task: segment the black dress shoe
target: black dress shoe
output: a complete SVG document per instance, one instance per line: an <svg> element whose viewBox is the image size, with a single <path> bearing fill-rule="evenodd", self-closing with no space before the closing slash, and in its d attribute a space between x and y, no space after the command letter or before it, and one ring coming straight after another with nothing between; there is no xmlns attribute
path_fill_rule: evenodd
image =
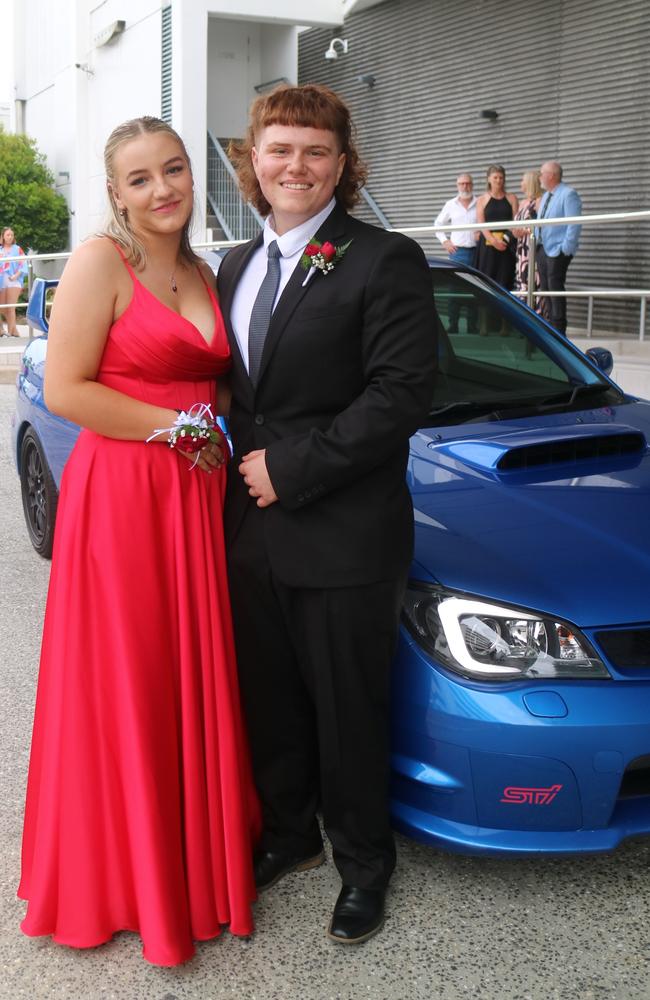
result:
<svg viewBox="0 0 650 1000"><path fill-rule="evenodd" d="M262 851L254 858L254 874L256 887L260 892L272 886L288 873L304 871L317 867L323 863L325 853L321 850L318 854L305 857L300 857L281 852Z"/></svg>
<svg viewBox="0 0 650 1000"><path fill-rule="evenodd" d="M334 909L327 936L340 943L351 944L360 943L370 938L382 928L384 921L384 905L385 893L383 889L365 889L343 885Z"/></svg>

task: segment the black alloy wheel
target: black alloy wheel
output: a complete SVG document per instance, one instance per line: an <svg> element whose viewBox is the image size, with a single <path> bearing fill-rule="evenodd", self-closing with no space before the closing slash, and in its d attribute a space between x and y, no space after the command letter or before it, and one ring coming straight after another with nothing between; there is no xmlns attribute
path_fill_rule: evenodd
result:
<svg viewBox="0 0 650 1000"><path fill-rule="evenodd" d="M33 429L29 428L25 433L21 445L20 474L22 499L24 514L30 540L37 553L45 558L51 558L58 497L57 488L38 438Z"/></svg>

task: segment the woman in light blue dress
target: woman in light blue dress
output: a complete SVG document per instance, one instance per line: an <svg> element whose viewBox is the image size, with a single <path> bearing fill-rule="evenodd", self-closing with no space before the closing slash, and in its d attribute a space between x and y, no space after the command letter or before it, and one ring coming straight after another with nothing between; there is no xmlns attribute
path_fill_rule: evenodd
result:
<svg viewBox="0 0 650 1000"><path fill-rule="evenodd" d="M14 231L9 227L5 227L0 233L0 313L6 322L8 335L18 337L15 308L27 274L27 264L24 252L20 246L16 243ZM14 306L3 310L3 306Z"/></svg>

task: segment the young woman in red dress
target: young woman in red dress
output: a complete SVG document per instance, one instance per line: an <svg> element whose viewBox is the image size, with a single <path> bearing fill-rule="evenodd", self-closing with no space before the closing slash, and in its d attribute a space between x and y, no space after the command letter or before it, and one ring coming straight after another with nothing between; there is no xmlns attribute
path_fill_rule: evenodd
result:
<svg viewBox="0 0 650 1000"><path fill-rule="evenodd" d="M105 157L111 220L104 234L84 243L72 255L57 291L49 337L45 397L50 410L83 426L63 474L44 632L26 805L20 897L29 900L22 928L29 935L52 935L57 942L80 948L97 946L122 929L140 933L145 958L158 965L175 965L192 957L195 941L216 937L225 924L238 936L252 933L251 902L255 897L251 856L259 821L240 709L222 534L222 505L225 482L224 450L210 442L194 456L168 446L170 431L196 403L219 413L219 379L230 367L229 349L210 270L191 250L188 236L193 203L192 172L182 140L165 122L145 117L117 127L108 140Z"/></svg>

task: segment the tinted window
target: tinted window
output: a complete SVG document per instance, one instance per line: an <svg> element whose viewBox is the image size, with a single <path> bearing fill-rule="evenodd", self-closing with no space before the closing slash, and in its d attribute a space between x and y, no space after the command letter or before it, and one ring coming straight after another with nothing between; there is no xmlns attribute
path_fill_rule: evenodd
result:
<svg viewBox="0 0 650 1000"><path fill-rule="evenodd" d="M434 410L454 403L454 415L463 404L468 419L475 419L477 406L488 405L492 408L561 407L565 405L574 408L620 402L622 397L600 374L593 370L563 338L554 336L536 316L504 292L497 291L479 277L468 273L436 268L432 273L434 296L439 323L439 370L434 398Z"/></svg>

